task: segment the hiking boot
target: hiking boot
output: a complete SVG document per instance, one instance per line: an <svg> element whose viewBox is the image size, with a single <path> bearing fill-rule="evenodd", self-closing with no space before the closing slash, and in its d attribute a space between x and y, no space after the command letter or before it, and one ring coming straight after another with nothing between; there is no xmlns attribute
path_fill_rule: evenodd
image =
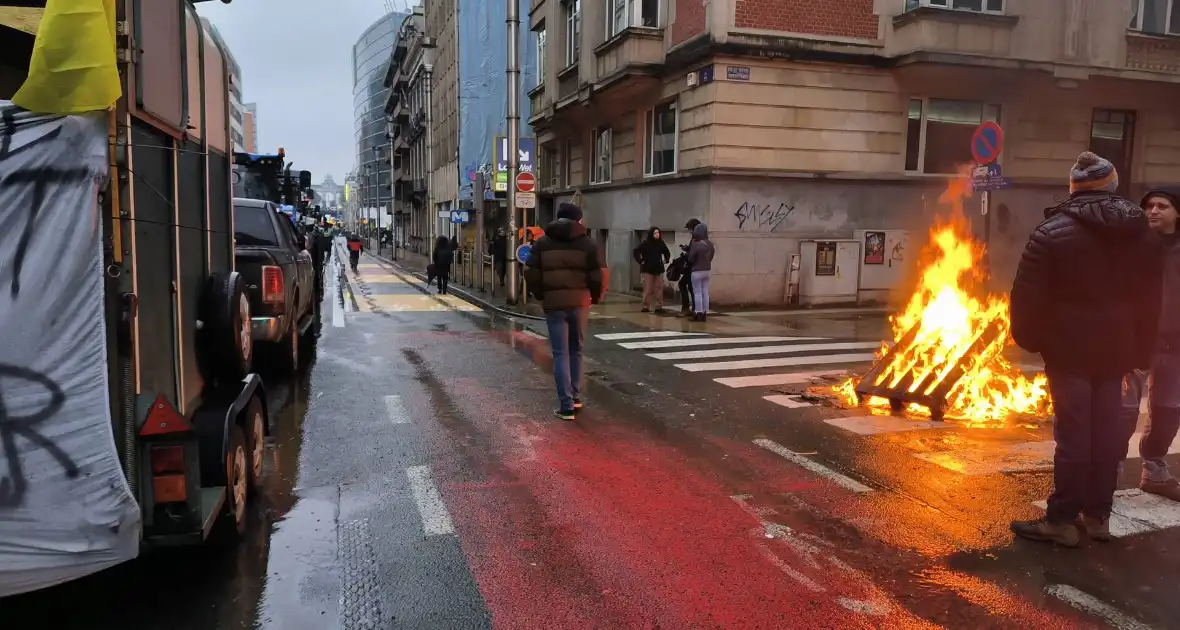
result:
<svg viewBox="0 0 1180 630"><path fill-rule="evenodd" d="M563 410L559 409L554 412L556 417L562 420L568 421L572 421L576 419L574 410Z"/></svg>
<svg viewBox="0 0 1180 630"><path fill-rule="evenodd" d="M1140 489L1145 492L1180 502L1180 482L1174 479L1169 479L1165 481L1157 481L1145 480L1141 481Z"/></svg>
<svg viewBox="0 0 1180 630"><path fill-rule="evenodd" d="M1017 536L1030 540L1041 542L1047 542L1070 548L1077 547L1080 543L1080 534L1076 525L1072 523L1058 524L1051 523L1045 519L1039 519L1030 521L1013 521L1010 525L1010 530Z"/></svg>
<svg viewBox="0 0 1180 630"><path fill-rule="evenodd" d="M1109 527L1109 518L1102 519L1083 515L1079 522L1079 526L1090 539L1099 542L1110 542L1112 538Z"/></svg>
<svg viewBox="0 0 1180 630"><path fill-rule="evenodd" d="M580 411L585 406L582 400L578 398L573 398L573 407L575 411Z"/></svg>

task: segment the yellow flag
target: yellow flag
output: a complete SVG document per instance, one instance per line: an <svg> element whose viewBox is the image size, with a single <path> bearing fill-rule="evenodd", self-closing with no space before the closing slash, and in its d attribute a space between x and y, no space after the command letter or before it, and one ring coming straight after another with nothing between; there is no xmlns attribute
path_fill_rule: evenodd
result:
<svg viewBox="0 0 1180 630"><path fill-rule="evenodd" d="M27 79L12 100L17 105L31 111L52 114L70 114L104 110L114 105L121 95L121 85L116 61L115 10L114 0L48 0L36 37Z"/></svg>

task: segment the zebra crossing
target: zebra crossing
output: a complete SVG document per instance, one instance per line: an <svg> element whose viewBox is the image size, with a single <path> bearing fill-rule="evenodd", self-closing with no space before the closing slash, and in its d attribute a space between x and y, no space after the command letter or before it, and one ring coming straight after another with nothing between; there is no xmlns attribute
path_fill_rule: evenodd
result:
<svg viewBox="0 0 1180 630"><path fill-rule="evenodd" d="M771 390L760 397L765 401L790 410L816 406L796 395L773 392L775 387L809 384L821 379L834 379L868 370L882 342L853 341L811 336L719 336L706 333L665 331L594 334L598 340L616 343L622 349L639 351L649 358L668 362L677 370L714 376L712 381L724 387L746 391ZM964 477L1052 471L1055 443L1052 439L1028 440L1036 435L1023 431L1021 440L980 443L970 439L970 430L957 424L910 418L850 411L843 415L822 418L822 422L841 431L868 438L917 431L959 431L965 434L945 441L953 446L946 450L927 450L910 453L914 458ZM1116 493L1112 534L1120 536L1180 526L1180 504L1131 489ZM1137 460L1140 431L1131 438L1128 460ZM1169 452L1180 453L1180 438L1176 439ZM1039 371L1039 365L1020 365L1027 372Z"/></svg>

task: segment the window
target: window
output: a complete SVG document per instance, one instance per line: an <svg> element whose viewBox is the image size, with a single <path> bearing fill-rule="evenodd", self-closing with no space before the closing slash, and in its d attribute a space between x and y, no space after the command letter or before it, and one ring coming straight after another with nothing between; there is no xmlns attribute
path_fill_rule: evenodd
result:
<svg viewBox="0 0 1180 630"><path fill-rule="evenodd" d="M905 166L907 171L935 174L956 174L961 166L973 162L970 146L971 138L977 126L984 121L1000 122L1000 105L969 101L930 98L932 99L910 99L909 106Z"/></svg>
<svg viewBox="0 0 1180 630"><path fill-rule="evenodd" d="M537 84L540 85L544 83L545 79L545 66L547 54L546 43L546 30L542 28L536 31L536 68Z"/></svg>
<svg viewBox="0 0 1180 630"><path fill-rule="evenodd" d="M608 0L607 23L606 31L608 40L629 27L648 27L653 28L661 26L660 0Z"/></svg>
<svg viewBox="0 0 1180 630"><path fill-rule="evenodd" d="M567 139L563 142L560 158L561 162L561 167L560 176L565 186L572 186L573 182L572 173L572 168L573 148L571 140Z"/></svg>
<svg viewBox="0 0 1180 630"><path fill-rule="evenodd" d="M1126 195L1131 182L1132 147L1134 139L1135 113L1128 111L1117 111L1096 109L1093 113L1089 145L1089 150L1109 160L1121 175L1118 193Z"/></svg>
<svg viewBox="0 0 1180 630"><path fill-rule="evenodd" d="M567 0L564 5L566 20L566 39L565 56L566 68L577 63L580 50L580 0Z"/></svg>
<svg viewBox="0 0 1180 630"><path fill-rule="evenodd" d="M274 247L279 246L279 239L270 215L271 211L267 206L241 205L234 205L234 216L235 241L238 246L249 247L253 246Z"/></svg>
<svg viewBox="0 0 1180 630"><path fill-rule="evenodd" d="M590 183L594 184L611 182L612 152L612 139L611 128L598 128L593 130L592 156L594 160Z"/></svg>
<svg viewBox="0 0 1180 630"><path fill-rule="evenodd" d="M646 116L644 170L645 175L659 175L673 173L676 168L677 136L678 116L675 102L660 105L649 111Z"/></svg>
<svg viewBox="0 0 1180 630"><path fill-rule="evenodd" d="M1156 35L1171 34L1180 35L1180 3L1176 0L1131 0L1133 16L1130 25L1130 29Z"/></svg>
<svg viewBox="0 0 1180 630"><path fill-rule="evenodd" d="M914 10L920 7L929 7L976 12L1002 14L1004 10L1004 0L906 0L906 11Z"/></svg>

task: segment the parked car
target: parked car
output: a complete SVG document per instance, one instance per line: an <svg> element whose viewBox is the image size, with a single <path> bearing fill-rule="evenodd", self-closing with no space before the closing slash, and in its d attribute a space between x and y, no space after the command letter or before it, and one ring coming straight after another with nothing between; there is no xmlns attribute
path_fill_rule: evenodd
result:
<svg viewBox="0 0 1180 630"><path fill-rule="evenodd" d="M259 350L270 350L281 370L293 371L299 366L300 343L314 344L318 319L313 259L289 218L273 202L254 199L234 198L236 271L245 278L252 316L251 321L252 339Z"/></svg>

